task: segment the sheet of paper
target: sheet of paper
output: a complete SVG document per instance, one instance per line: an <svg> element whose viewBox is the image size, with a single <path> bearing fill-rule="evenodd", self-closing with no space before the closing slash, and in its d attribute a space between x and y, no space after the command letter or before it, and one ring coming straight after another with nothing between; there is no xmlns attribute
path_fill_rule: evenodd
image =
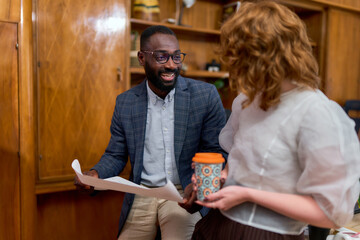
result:
<svg viewBox="0 0 360 240"><path fill-rule="evenodd" d="M136 184L125 179L117 176L105 179L100 179L82 174L82 173L79 161L76 158L72 163L72 167L80 180L84 184L89 185L94 187L98 190L110 190L126 192L145 196L161 198L164 199L178 202L182 202L182 198L173 183L169 179L165 186L157 188L149 188Z"/></svg>

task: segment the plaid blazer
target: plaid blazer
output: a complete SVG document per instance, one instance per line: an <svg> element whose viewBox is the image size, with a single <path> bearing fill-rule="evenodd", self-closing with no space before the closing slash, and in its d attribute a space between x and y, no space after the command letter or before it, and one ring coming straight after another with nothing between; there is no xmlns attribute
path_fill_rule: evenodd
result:
<svg viewBox="0 0 360 240"><path fill-rule="evenodd" d="M221 152L226 158L226 154L221 148L218 141L218 136L226 121L226 115L220 97L214 85L207 83L179 76L177 81L174 99L174 143L175 159L181 183L183 190L191 181L191 177L193 173L191 166L192 158L196 152ZM121 94L117 97L111 125L111 138L107 148L101 159L92 169L97 170L100 178L105 178L116 176L124 169L129 157L131 165L131 169L130 180L137 184L140 184L143 165L143 158L148 99L147 94L146 81L143 82L129 90ZM119 233L121 231L131 207L135 195L126 193L121 212L119 227ZM208 209L202 209L202 214L206 213Z"/></svg>

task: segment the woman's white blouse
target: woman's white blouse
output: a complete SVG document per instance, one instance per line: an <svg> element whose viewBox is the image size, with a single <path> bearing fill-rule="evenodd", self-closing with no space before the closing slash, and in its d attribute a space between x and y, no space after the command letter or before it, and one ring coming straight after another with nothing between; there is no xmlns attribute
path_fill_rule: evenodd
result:
<svg viewBox="0 0 360 240"><path fill-rule="evenodd" d="M241 93L234 101L232 107L232 113L226 125L222 130L219 137L220 144L229 154L228 159L229 171L225 186L232 185L239 185L268 191L306 195L311 195L329 218L338 226L342 226L352 218L355 204L359 194L360 160L360 150L359 141L354 129L354 123L337 103L330 100L319 90L314 91L297 88L281 95L281 100L279 105L264 111L259 108L257 98L248 108L242 109L241 103L247 98ZM221 213L235 221L262 229L284 234L299 234L303 231L307 224L289 218L253 203L246 202Z"/></svg>

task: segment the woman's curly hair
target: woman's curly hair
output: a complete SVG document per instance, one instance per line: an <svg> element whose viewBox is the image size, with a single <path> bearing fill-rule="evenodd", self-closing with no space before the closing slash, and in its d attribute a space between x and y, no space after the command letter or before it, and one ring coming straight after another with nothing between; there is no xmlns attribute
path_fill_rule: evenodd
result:
<svg viewBox="0 0 360 240"><path fill-rule="evenodd" d="M277 105L280 101L281 87L282 81L287 80L301 86L308 87L315 89L319 87L318 66L316 61L312 53L312 48L306 32L305 25L296 14L286 7L277 3L268 1L264 1L256 3L243 2L240 8L221 28L220 47L221 60L228 66L230 73L230 86L245 94L249 99L242 103L244 108L251 104L258 94L260 98L260 108L266 111L269 107Z"/></svg>

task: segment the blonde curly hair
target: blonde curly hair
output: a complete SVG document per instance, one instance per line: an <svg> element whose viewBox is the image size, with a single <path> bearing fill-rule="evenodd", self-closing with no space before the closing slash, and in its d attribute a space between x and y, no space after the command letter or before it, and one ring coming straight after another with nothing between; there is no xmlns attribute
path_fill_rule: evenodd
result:
<svg viewBox="0 0 360 240"><path fill-rule="evenodd" d="M290 81L298 85L315 89L319 88L320 81L318 75L318 65L312 53L312 48L306 32L305 25L296 14L286 7L271 1L256 2L258 3L246 2L242 3L240 9L221 27L220 48L221 60L228 66L230 73L230 86L245 94L249 98L242 103L244 108L250 105L256 96L260 95L260 108L266 111L269 108L276 105L280 102L281 84L284 80Z"/></svg>

